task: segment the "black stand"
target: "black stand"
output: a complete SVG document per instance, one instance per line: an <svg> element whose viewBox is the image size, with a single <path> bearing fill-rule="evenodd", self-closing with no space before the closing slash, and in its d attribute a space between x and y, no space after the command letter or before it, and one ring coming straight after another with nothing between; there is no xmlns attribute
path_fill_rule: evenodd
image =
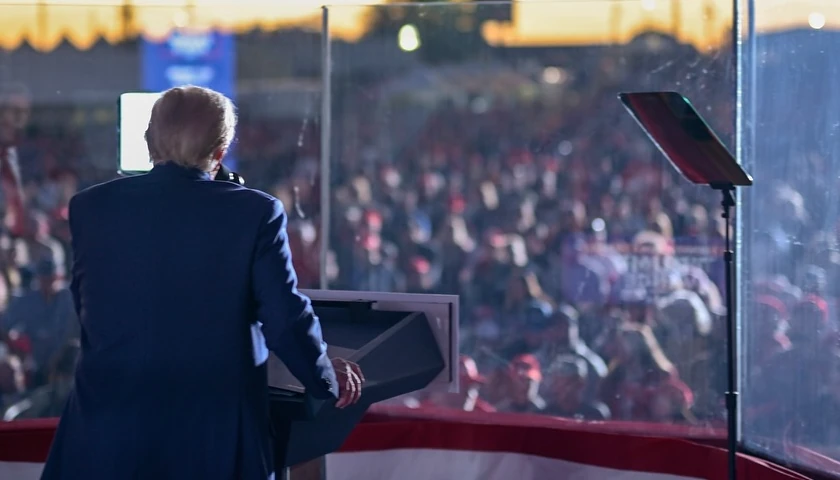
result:
<svg viewBox="0 0 840 480"><path fill-rule="evenodd" d="M269 420L273 446L275 477L280 480L292 480L301 473L291 472L290 467L313 461L339 449L372 404L427 387L446 367L446 362L428 317L423 311L394 311L374 308L375 301L359 300L355 301L315 301L313 305L326 339L332 347L350 350L348 358L357 362L365 373L366 380L363 394L358 403L341 409L335 408L334 401L319 399L307 394L296 382L278 357L271 355L265 365L269 387ZM321 475L326 475L322 462Z"/></svg>
<svg viewBox="0 0 840 480"><path fill-rule="evenodd" d="M735 314L734 264L731 240L731 228L732 224L731 211L735 205L734 194L735 188L733 184L710 184L711 188L720 191L722 195L722 216L725 221L725 247L724 252L726 303L727 390L725 394L727 419L728 480L737 480L738 424L738 410L737 363L736 346L737 336Z"/></svg>
<svg viewBox="0 0 840 480"><path fill-rule="evenodd" d="M735 203L734 194L736 186L753 186L753 180L737 161L686 98L676 92L654 92L620 93L619 98L627 110L657 147L681 175L692 183L708 185L722 194L722 216L725 220L725 249L724 253L726 301L727 390L725 394L727 417L728 480L736 480L739 426L738 411L739 405L737 356L735 310L734 266L730 232L732 225L731 213Z"/></svg>

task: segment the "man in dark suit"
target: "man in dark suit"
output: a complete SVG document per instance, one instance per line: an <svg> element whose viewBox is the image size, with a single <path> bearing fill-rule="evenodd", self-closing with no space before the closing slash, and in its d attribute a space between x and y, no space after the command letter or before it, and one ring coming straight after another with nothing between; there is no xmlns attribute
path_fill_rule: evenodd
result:
<svg viewBox="0 0 840 480"><path fill-rule="evenodd" d="M265 364L269 349L276 353L313 396L326 399L337 398L338 408L357 402L363 380L357 365L340 359L329 359L318 320L307 297L299 292L286 232L287 217L281 203L273 197L230 182L212 180L233 137L236 120L232 103L219 93L195 86L168 90L154 106L146 136L154 168L145 175L115 180L78 193L70 203L69 217L73 247L72 291L81 325L81 352L75 377L75 389L67 402L42 479L261 480L275 478L271 446Z"/></svg>

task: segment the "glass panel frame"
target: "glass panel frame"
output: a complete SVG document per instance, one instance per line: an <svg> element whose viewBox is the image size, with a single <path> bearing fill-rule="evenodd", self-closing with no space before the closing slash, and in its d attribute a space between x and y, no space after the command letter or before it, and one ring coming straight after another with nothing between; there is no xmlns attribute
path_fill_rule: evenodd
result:
<svg viewBox="0 0 840 480"><path fill-rule="evenodd" d="M628 58L632 55L632 48L620 43L628 39L619 32L607 29L610 33L599 40L610 46L604 49L602 55L609 56L611 52L614 58L619 58L616 68L623 72L630 70L644 78L635 83L626 81L623 85L619 82L609 86L594 87L617 94L620 88L631 89L675 89L682 90L689 89L688 93L693 99L699 96L703 115L712 116L711 123L716 129L724 131L723 137L730 148L734 148L734 130L735 120L733 111L728 109L734 105L734 96L736 89L734 71L730 66L735 64L734 55L735 42L731 41L731 36L724 40L723 44L728 46L710 56L720 63L709 60L705 57L693 63L685 59L683 63L691 63L691 68L681 64L680 55L684 55L686 59L690 57L691 53L674 53L674 50L670 50L672 57L666 57L670 53L664 53L662 59L650 58L641 61L647 61L644 67L635 67L640 70L633 70L626 66L633 61L626 60L620 52L625 51ZM347 162L347 153L343 149L345 145L349 144L358 149L352 153L358 156L360 149L370 148L370 150L375 150L383 144L394 140L394 131L389 131L381 141L366 144L358 131L352 131L344 129L338 125L355 124L359 122L345 121L345 114L339 114L336 105L343 100L342 96L346 96L348 91L358 90L360 97L365 96L366 113L381 112L383 107L375 107L376 101L374 90L354 86L353 81L334 73L332 83L331 105L325 111L329 110L332 114L331 142L333 142L332 146L330 164L334 171L341 162ZM407 4L397 4L395 5L371 7L378 11L388 9L400 9L397 13L382 14L378 17L392 20L397 19L403 19L403 26L418 19L436 20L446 19L446 14L432 13L431 10L454 9L462 8L464 4L431 4L427 5ZM421 124L436 120L427 120L434 117L435 113L434 108L429 106L429 97L415 94L417 98L412 106L415 110L409 110L409 106L402 104L390 111L385 107L384 120L379 120L375 117L369 115L366 120L392 129L391 125L402 125L393 114L398 109L407 112L412 111L415 118L420 118L426 120L418 120ZM416 57L421 59L415 70L421 70L427 66L439 79L443 72L456 69L453 59L433 61L412 51L418 47L422 48L422 38L429 38L420 33L416 44L407 49ZM360 63L370 58L370 51L359 48L362 53L354 54L352 46L342 45L340 54L338 46L331 48L331 58L328 63L333 66L340 65L344 67L355 62ZM618 1L614 2L600 2L603 8L609 8L612 15L602 15L600 18L615 22L615 18L621 18L622 9L628 17L635 15L640 15L644 8L649 8L648 2L642 5L637 2L627 1ZM342 248L347 248L348 241L352 236L356 241L369 236L365 235L354 234L349 230L343 230L340 236L335 235L336 225L340 218L340 212L333 211L331 214L334 233L331 237L330 250ZM369 195L377 196L383 194L380 186L375 185L382 180L376 177L381 173L375 168L360 167L357 174L367 185L365 189ZM569 15L559 15L570 25L574 23L575 14L571 12L574 6L581 7L581 3L572 1L559 1L557 2L536 2L532 4L518 3L514 8L534 7L534 4L562 9L568 7L565 11ZM422 78L409 79L412 69L407 68L383 75L386 80L392 80L388 85L412 85L411 81L420 82L413 85L423 85ZM641 51L648 49L661 49L665 52L669 52L668 47L662 45L663 38L654 35L647 37L641 36L636 39L635 46ZM358 161L382 165L394 161L391 153L379 151L380 152L372 154L372 159ZM462 84L453 85L446 82L436 87L429 88L436 91L445 91L449 88L456 92L471 88ZM343 283L329 285L341 289L354 288L366 289L377 288L357 283L351 282L345 279ZM470 313L471 309L462 307L462 328L470 326L475 320ZM334 195L338 195L337 191L347 188L346 179L336 182L337 178L334 173L331 187ZM628 124L624 124L620 127L615 128L623 135L634 136L639 133L634 125L628 128ZM714 77L707 72L712 64L721 66L715 72L720 78L705 82L704 74ZM594 81L600 80L596 74L592 75L588 72L598 72L599 65L590 65L581 69L591 69L583 74ZM392 41L399 42L400 38L399 32L403 28L396 24L390 31L392 35ZM679 2L659 4L653 8L661 7L664 11L679 4ZM406 178L410 178L411 174L409 170L402 167L396 167L396 170ZM342 193L343 200L339 203L334 196L330 205L345 205L347 197ZM610 99L604 96L601 106L606 105L612 100L618 106L618 101L613 95ZM328 15L341 10L342 6L327 6ZM402 188L406 188L419 180L413 178L409 180L403 180ZM347 273L347 265L354 264L345 262L338 270L343 275ZM358 208L354 215L359 218L364 218L364 208ZM688 429L695 432L703 431L707 434L711 431L707 429L693 427ZM411 9L427 11L425 15L412 13ZM712 208L718 208L718 201L715 196ZM475 116L471 116L469 121L482 122ZM523 53L519 63L526 63L524 57L528 55ZM503 75L506 73L497 71L488 75ZM710 215L717 216L717 210L709 210ZM447 290L440 293L460 293L457 291ZM382 216L374 215L378 222L382 222ZM476 187L476 185L463 185L467 189ZM529 154L539 155L539 151L533 150ZM416 160L411 161L413 169L417 165ZM471 222L467 221L467 229L472 228ZM718 99L723 97L723 101L716 100L712 101L711 98ZM489 77L486 81L488 85L492 83ZM555 73L553 68L546 75ZM733 13L734 9L724 14L728 15ZM697 67L698 63L703 63L703 67ZM686 72L680 70L684 67L688 68ZM714 193L709 193L708 197L714 197ZM593 2L588 2L586 6L591 6ZM481 60L489 64L491 60ZM516 105L515 101L511 100L511 105ZM444 177L449 178L449 174L445 173ZM512 70L516 70L517 66L512 66ZM575 88L584 88L576 84ZM336 93L341 89L345 93ZM346 164L337 169L346 168ZM518 55L511 51L511 56ZM389 213L382 214L387 218ZM624 114L620 111L616 116ZM513 35L510 37L522 39ZM380 51L380 56L385 54ZM657 157L657 162L662 160ZM326 34L323 38L329 38ZM504 42L500 45L504 48ZM516 61L510 64L516 65ZM696 71L690 69L696 67ZM663 70L669 72L663 74ZM610 86L615 90L609 90ZM351 271L356 267L350 267ZM722 395L722 389L718 393ZM721 434L719 429L717 435ZM452 101L457 103L457 99ZM706 100L706 105L702 103ZM380 224L377 228L382 228ZM511 360L506 358L506 362ZM332 251L328 254L333 255ZM372 242L376 244L380 242Z"/></svg>
<svg viewBox="0 0 840 480"><path fill-rule="evenodd" d="M739 309L741 360L741 441L745 450L783 464L793 464L820 477L840 475L840 459L833 420L838 410L835 392L838 384L836 347L837 317L837 202L836 198L837 150L831 141L838 116L833 84L839 66L824 50L836 33L836 7L829 2L777 2L770 4L749 0L737 0L739 99L738 118L739 160L757 179L756 186L740 192ZM808 117L802 121L793 120L796 115Z"/></svg>

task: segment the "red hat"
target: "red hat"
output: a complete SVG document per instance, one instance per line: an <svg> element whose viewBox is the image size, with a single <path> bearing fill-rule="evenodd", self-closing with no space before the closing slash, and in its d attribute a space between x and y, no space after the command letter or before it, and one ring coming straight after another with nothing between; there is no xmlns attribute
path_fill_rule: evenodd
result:
<svg viewBox="0 0 840 480"><path fill-rule="evenodd" d="M7 344L12 352L19 354L28 354L32 352L32 344L30 338L25 334L15 329L9 331Z"/></svg>
<svg viewBox="0 0 840 480"><path fill-rule="evenodd" d="M415 256L417 257L412 258L411 263L412 266L415 271L416 272L423 275L428 274L431 270L431 266L430 262L426 259L420 256Z"/></svg>
<svg viewBox="0 0 840 480"><path fill-rule="evenodd" d="M494 248L501 248L506 246L508 242L507 238L503 232L500 229L494 228L488 231L486 235L489 244Z"/></svg>
<svg viewBox="0 0 840 480"><path fill-rule="evenodd" d="M455 195L450 198L449 203L449 208L451 212L456 213L463 213L466 208L466 202L463 196L459 195Z"/></svg>
<svg viewBox="0 0 840 480"><path fill-rule="evenodd" d="M367 210L364 215L365 222L368 227L376 231L382 230L383 222L383 218L381 213L375 210Z"/></svg>
<svg viewBox="0 0 840 480"><path fill-rule="evenodd" d="M819 320L823 323L828 323L828 303L822 298L815 295L808 295L794 306L792 314L793 320L795 321L800 313L816 313Z"/></svg>
<svg viewBox="0 0 840 480"><path fill-rule="evenodd" d="M522 354L515 357L510 364L511 373L518 373L523 375L533 381L538 382L542 381L542 375L540 363L534 355L530 354Z"/></svg>
<svg viewBox="0 0 840 480"><path fill-rule="evenodd" d="M362 246L365 250L378 250L381 245L381 238L378 233L369 232L362 235L359 239Z"/></svg>
<svg viewBox="0 0 840 480"><path fill-rule="evenodd" d="M768 307L774 311L783 318L787 318L788 314L787 309L783 301L774 296L770 295L758 295L756 299L757 304Z"/></svg>

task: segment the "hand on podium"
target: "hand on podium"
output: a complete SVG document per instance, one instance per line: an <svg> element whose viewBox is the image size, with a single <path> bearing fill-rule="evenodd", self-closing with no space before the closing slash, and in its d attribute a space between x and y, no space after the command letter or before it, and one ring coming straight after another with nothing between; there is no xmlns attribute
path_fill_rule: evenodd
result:
<svg viewBox="0 0 840 480"><path fill-rule="evenodd" d="M358 364L339 358L333 358L331 361L335 371L338 383L339 391L339 398L336 404L336 408L343 408L355 404L361 396L364 377Z"/></svg>

